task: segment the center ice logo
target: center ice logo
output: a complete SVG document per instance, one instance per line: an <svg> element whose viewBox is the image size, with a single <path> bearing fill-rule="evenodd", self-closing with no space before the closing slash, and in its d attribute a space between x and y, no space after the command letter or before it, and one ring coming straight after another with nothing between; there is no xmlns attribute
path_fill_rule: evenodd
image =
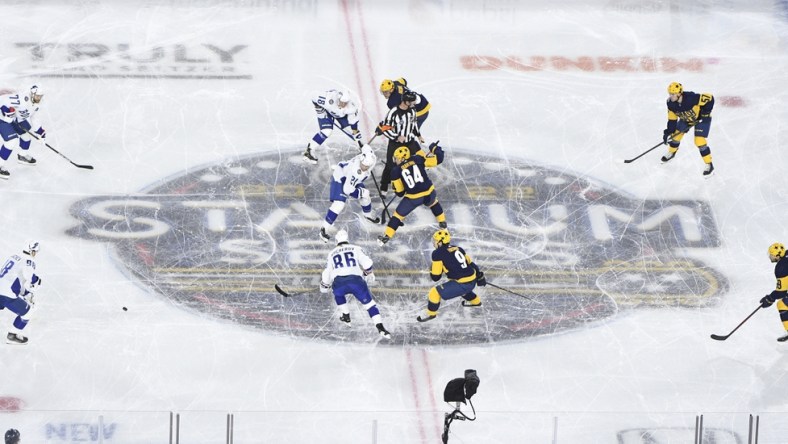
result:
<svg viewBox="0 0 788 444"><path fill-rule="evenodd" d="M683 251L719 246L719 237L709 205L697 200L639 200L593 181L541 166L448 149L446 163L431 172L455 242L468 250L490 281L541 303L486 287L480 290L484 305L478 309L463 308L456 300L443 304L438 320L420 325L414 318L427 303L432 232L437 228L431 212L417 209L385 248L374 242L383 229L346 210L335 223L350 230L352 242L362 245L374 260L378 281L372 289L395 344L426 344L455 345L512 341L579 328L615 315L618 310L642 307L699 307L715 302L728 288L724 277L701 262L681 255ZM319 240L318 232L328 204L329 169L304 167L298 148L288 152L270 152L203 167L161 183L136 196L99 196L75 202L70 211L81 223L69 232L74 236L113 243L117 256L147 287L187 308L282 335L342 341L373 342L379 337L358 305L352 303L353 329L340 325L332 297L318 293L319 275L330 247ZM293 298L283 298L272 288L276 282L293 291L314 290Z"/></svg>

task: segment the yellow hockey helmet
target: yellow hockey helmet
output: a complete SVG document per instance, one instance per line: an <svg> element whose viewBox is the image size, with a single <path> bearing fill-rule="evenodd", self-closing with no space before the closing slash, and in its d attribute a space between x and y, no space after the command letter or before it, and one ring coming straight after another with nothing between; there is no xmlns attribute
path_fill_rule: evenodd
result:
<svg viewBox="0 0 788 444"><path fill-rule="evenodd" d="M772 262L776 262L781 258L785 256L786 252L785 246L781 243L774 243L768 247L768 252L769 256Z"/></svg>
<svg viewBox="0 0 788 444"><path fill-rule="evenodd" d="M451 235L447 229L440 229L433 234L433 245L437 248L442 245L448 245L451 239Z"/></svg>
<svg viewBox="0 0 788 444"><path fill-rule="evenodd" d="M394 84L392 80L388 79L384 79L381 83L380 88L380 92L388 92L393 91L394 87Z"/></svg>
<svg viewBox="0 0 788 444"><path fill-rule="evenodd" d="M683 90L683 85L677 82L672 82L668 87L668 91L669 95L675 95L682 94Z"/></svg>
<svg viewBox="0 0 788 444"><path fill-rule="evenodd" d="M410 157L410 149L406 146L400 146L394 151L393 158L400 163L409 159Z"/></svg>

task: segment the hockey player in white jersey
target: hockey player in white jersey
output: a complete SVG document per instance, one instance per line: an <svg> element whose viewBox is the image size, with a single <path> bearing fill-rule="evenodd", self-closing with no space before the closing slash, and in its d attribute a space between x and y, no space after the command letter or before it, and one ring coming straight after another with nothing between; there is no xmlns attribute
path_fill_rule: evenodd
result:
<svg viewBox="0 0 788 444"><path fill-rule="evenodd" d="M338 163L334 168L330 189L329 199L331 203L320 231L320 236L325 243L330 239L328 231L333 225L339 215L345 207L348 197L358 199L365 218L373 223L380 223L380 218L371 214L372 209L370 193L365 187L364 182L369 176L377 160L376 156L369 145L363 145L362 153L347 161Z"/></svg>
<svg viewBox="0 0 788 444"><path fill-rule="evenodd" d="M4 163L9 159L15 149L19 148L23 152L17 153L17 162L28 165L36 165L36 159L29 152L32 138L28 131L32 132L42 139L46 138L46 132L35 120L35 116L39 110L44 93L43 89L40 84L35 84L25 91L7 94L0 96L0 136L2 136L2 144L0 148L0 178L7 179L11 173L4 167Z"/></svg>
<svg viewBox="0 0 788 444"><path fill-rule="evenodd" d="M335 237L337 245L328 255L326 267L322 272L320 288L321 293L327 293L332 290L335 301L341 312L340 320L350 327L351 321L346 296L351 293L365 308L381 336L390 340L390 334L383 325L379 310L369 290L368 284L375 281L372 259L358 246L348 243L348 232L342 229L337 232Z"/></svg>
<svg viewBox="0 0 788 444"><path fill-rule="evenodd" d="M308 144L303 156L305 161L312 164L317 164L318 159L313 155L312 150L322 145L331 134L335 125L353 137L361 148L363 144L362 137L358 127L360 107L352 101L348 91L336 90L332 89L315 97L312 101L315 109L320 130L316 133ZM349 127L349 131L344 129Z"/></svg>
<svg viewBox="0 0 788 444"><path fill-rule="evenodd" d="M26 344L29 339L21 334L34 312L35 305L32 292L41 284L41 280L36 271L35 257L39 249L39 242L30 240L24 248L21 256L16 254L10 256L0 270L0 310L7 309L15 314L12 331L8 332L6 342L10 344Z"/></svg>

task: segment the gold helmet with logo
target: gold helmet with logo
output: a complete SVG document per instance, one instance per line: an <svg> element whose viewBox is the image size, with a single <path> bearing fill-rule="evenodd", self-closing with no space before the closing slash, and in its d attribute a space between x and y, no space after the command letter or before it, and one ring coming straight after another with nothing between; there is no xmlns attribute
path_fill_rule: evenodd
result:
<svg viewBox="0 0 788 444"><path fill-rule="evenodd" d="M437 248L443 245L448 245L451 239L451 235L447 229L440 229L433 234L433 245Z"/></svg>
<svg viewBox="0 0 788 444"><path fill-rule="evenodd" d="M393 156L394 160L398 163L404 162L410 158L410 149L406 146L399 146L394 152Z"/></svg>
<svg viewBox="0 0 788 444"><path fill-rule="evenodd" d="M677 82L672 82L668 87L668 91L669 95L677 95L682 94L683 90L683 85Z"/></svg>
<svg viewBox="0 0 788 444"><path fill-rule="evenodd" d="M776 262L780 259L785 256L786 252L785 246L781 243L773 243L773 244L769 246L768 251L769 257L772 262Z"/></svg>
<svg viewBox="0 0 788 444"><path fill-rule="evenodd" d="M394 84L392 80L388 79L384 79L381 83L380 88L380 92L385 93L383 92L388 92L393 91L394 87Z"/></svg>

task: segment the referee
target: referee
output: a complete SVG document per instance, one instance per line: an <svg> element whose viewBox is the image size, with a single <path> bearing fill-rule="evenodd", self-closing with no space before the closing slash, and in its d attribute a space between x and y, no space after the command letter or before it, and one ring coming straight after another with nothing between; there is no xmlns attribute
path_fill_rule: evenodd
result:
<svg viewBox="0 0 788 444"><path fill-rule="evenodd" d="M417 99L417 95L409 90L403 94L402 102L396 107L390 109L384 120L376 130L376 134L381 134L389 139L385 166L381 178L380 189L383 194L387 193L391 180L391 172L394 165L392 158L395 150L401 146L407 146L412 156L422 149L418 142L425 142L419 131L416 116L416 111L413 106Z"/></svg>

